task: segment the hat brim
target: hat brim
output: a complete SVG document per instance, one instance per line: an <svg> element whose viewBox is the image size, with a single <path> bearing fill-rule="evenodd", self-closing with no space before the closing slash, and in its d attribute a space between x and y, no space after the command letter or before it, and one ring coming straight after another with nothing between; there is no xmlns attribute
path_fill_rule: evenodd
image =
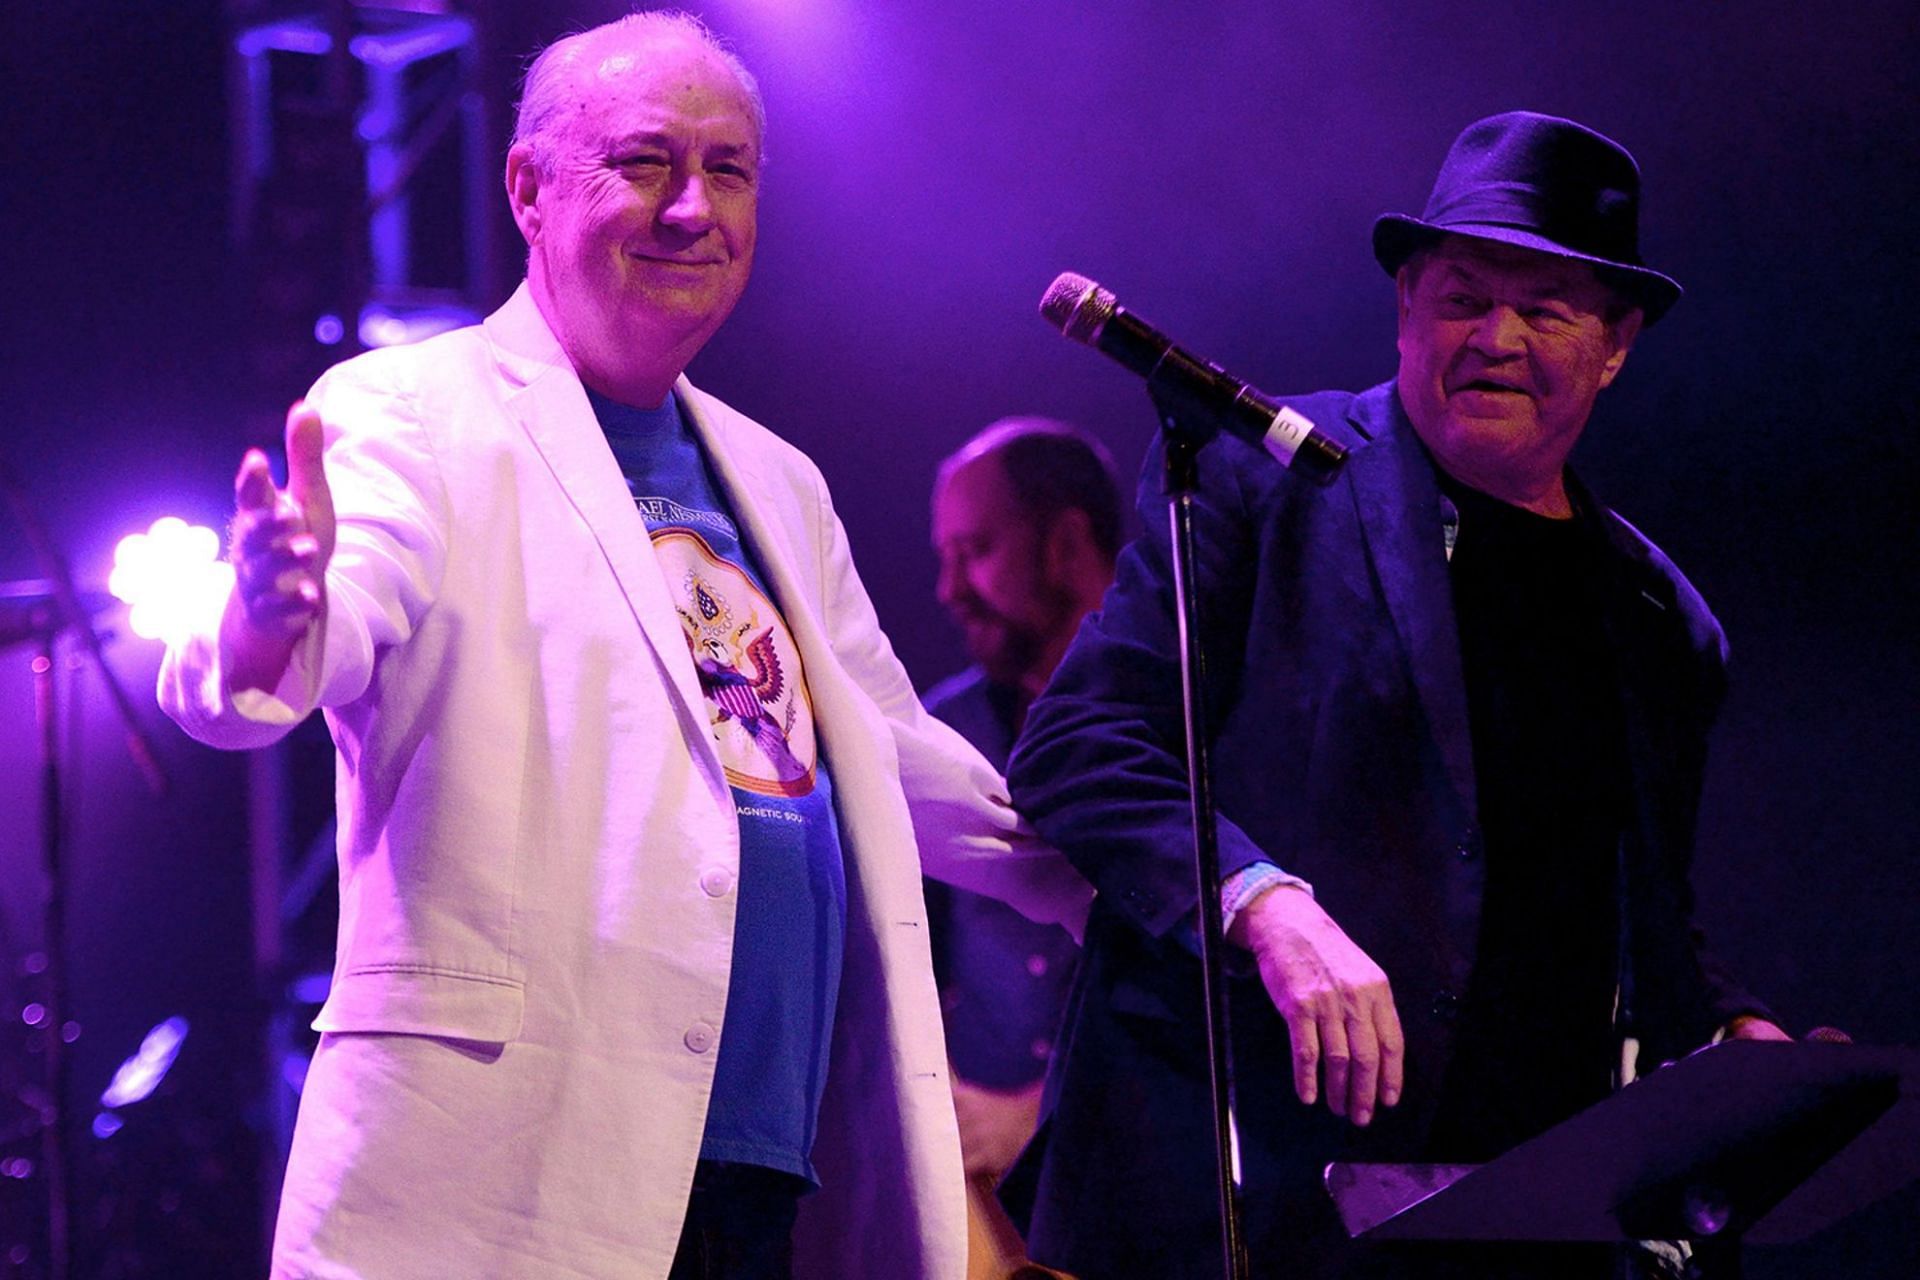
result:
<svg viewBox="0 0 1920 1280"><path fill-rule="evenodd" d="M1503 243L1593 264L1599 277L1643 310L1646 325L1652 325L1666 313L1684 292L1672 278L1644 266L1622 263L1574 251L1535 232L1497 224L1477 223L1438 225L1403 214L1382 214L1375 222L1372 235L1374 256L1391 276L1416 252L1451 234Z"/></svg>

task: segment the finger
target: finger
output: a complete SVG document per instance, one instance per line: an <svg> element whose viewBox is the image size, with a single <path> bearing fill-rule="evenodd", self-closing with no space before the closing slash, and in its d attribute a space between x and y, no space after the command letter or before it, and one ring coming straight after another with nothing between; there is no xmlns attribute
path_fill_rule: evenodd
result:
<svg viewBox="0 0 1920 1280"><path fill-rule="evenodd" d="M1318 1081L1321 1052L1317 1025L1313 1018L1296 1012L1287 1019L1292 1052L1294 1079L1297 1097L1304 1104L1310 1106L1316 1102L1318 1094Z"/></svg>
<svg viewBox="0 0 1920 1280"><path fill-rule="evenodd" d="M246 602L246 619L253 628L264 635L277 638L296 638L303 634L316 619L319 612L317 602L307 600L297 592L289 595L271 594Z"/></svg>
<svg viewBox="0 0 1920 1280"><path fill-rule="evenodd" d="M237 530L230 560L243 591L259 593L283 590L292 593L293 587L281 585L295 576L317 577L323 570L313 538L302 529L288 529L263 522L258 527Z"/></svg>
<svg viewBox="0 0 1920 1280"><path fill-rule="evenodd" d="M332 518L332 502L323 467L324 431L319 414L300 401L289 409L285 433L285 443L288 462L288 491L311 523L323 527L329 526Z"/></svg>
<svg viewBox="0 0 1920 1280"><path fill-rule="evenodd" d="M249 618L256 621L282 619L292 617L305 618L317 613L318 593L310 579L301 579L290 583L286 590L276 590L260 593L245 600Z"/></svg>
<svg viewBox="0 0 1920 1280"><path fill-rule="evenodd" d="M308 532L306 521L291 501L283 496L269 506L243 509L237 513L233 525L233 543L248 553L258 555L289 548L294 538Z"/></svg>
<svg viewBox="0 0 1920 1280"><path fill-rule="evenodd" d="M272 509L278 495L273 483L270 466L266 457L260 450L253 449L246 451L235 479L235 497L237 511L256 511Z"/></svg>
<svg viewBox="0 0 1920 1280"><path fill-rule="evenodd" d="M250 620L259 621L293 611L312 610L319 604L318 588L310 574L300 570L288 570L278 574L237 574L241 602Z"/></svg>
<svg viewBox="0 0 1920 1280"><path fill-rule="evenodd" d="M275 576L272 586L272 594L280 598L310 606L318 602L318 589L310 573L300 568L290 568Z"/></svg>
<svg viewBox="0 0 1920 1280"><path fill-rule="evenodd" d="M1374 1013L1374 1027L1378 1041L1380 1064L1379 1096L1382 1107L1396 1106L1402 1095L1404 1083L1405 1042L1401 1025L1390 992L1376 1006Z"/></svg>
<svg viewBox="0 0 1920 1280"><path fill-rule="evenodd" d="M1348 1114L1349 1089L1351 1068L1351 1053L1344 1020L1337 1011L1323 1018L1319 1027L1324 1062L1325 1094L1327 1105L1337 1115L1344 1116Z"/></svg>
<svg viewBox="0 0 1920 1280"><path fill-rule="evenodd" d="M1359 1010L1345 1023L1350 1059L1348 1090L1348 1115L1356 1125L1365 1126L1370 1122L1377 1104L1377 1089L1380 1073L1379 1049L1372 1018L1368 1011Z"/></svg>

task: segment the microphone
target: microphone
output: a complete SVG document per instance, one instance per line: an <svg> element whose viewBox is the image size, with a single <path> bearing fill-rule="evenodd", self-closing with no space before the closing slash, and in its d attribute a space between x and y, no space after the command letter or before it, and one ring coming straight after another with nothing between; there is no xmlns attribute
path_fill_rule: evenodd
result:
<svg viewBox="0 0 1920 1280"><path fill-rule="evenodd" d="M1157 403L1179 415L1192 415L1265 451L1283 465L1300 471L1321 485L1331 480L1346 459L1347 449L1318 430L1309 419L1214 365L1187 352L1161 333L1117 304L1114 295L1086 277L1065 271L1047 289L1040 303L1040 314L1068 338L1096 348L1144 378Z"/></svg>

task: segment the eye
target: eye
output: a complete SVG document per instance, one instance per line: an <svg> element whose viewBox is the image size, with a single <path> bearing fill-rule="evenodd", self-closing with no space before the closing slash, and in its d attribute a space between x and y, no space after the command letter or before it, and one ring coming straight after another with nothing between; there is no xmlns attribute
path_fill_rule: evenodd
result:
<svg viewBox="0 0 1920 1280"><path fill-rule="evenodd" d="M622 169L644 169L661 168L669 165L669 160L663 153L649 152L640 152L617 157L614 161L615 166Z"/></svg>

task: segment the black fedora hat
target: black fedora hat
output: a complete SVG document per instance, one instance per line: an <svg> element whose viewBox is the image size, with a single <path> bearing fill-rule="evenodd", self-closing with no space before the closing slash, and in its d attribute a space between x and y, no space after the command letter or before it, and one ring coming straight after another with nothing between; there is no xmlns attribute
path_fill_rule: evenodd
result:
<svg viewBox="0 0 1920 1280"><path fill-rule="evenodd" d="M1601 278L1642 308L1648 325L1659 319L1682 294L1678 282L1643 265L1638 248L1639 170L1627 149L1595 131L1569 120L1528 112L1509 112L1479 120L1464 129L1447 153L1422 217L1388 213L1375 220L1372 237L1375 257L1393 275L1414 252L1450 233L1491 240L1592 263Z"/></svg>

